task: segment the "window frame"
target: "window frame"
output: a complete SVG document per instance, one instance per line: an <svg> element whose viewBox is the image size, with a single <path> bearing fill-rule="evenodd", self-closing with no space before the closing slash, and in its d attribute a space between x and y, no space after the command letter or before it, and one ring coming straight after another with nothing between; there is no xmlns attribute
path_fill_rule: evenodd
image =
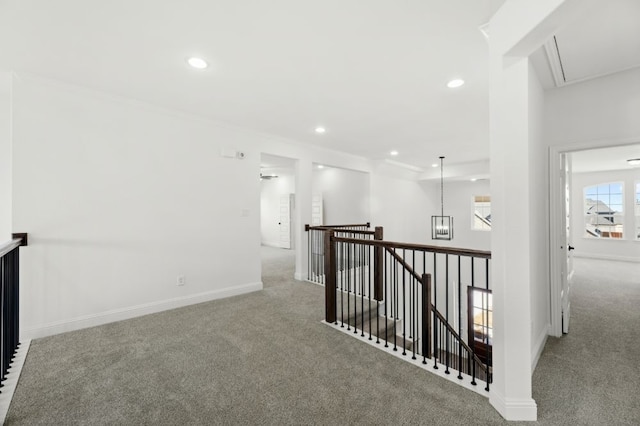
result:
<svg viewBox="0 0 640 426"><path fill-rule="evenodd" d="M625 225L625 218L627 213L625 211L625 181L612 181L586 185L582 188L583 224L583 230L582 237L586 239L595 240L625 240L627 232ZM613 213L593 215L588 213L588 200L595 202L594 206L598 207L600 202L610 210L601 213ZM611 192L611 185L620 185L620 192ZM611 217L611 225L602 222L602 218ZM612 196L619 197L619 203L611 203ZM608 187L606 192L599 192L601 187ZM595 193L588 190L595 188ZM600 229L603 227L607 228L607 231ZM591 225L593 231L588 230ZM603 197L607 202L603 202ZM618 206L620 210L615 210ZM600 213L597 209L595 213Z"/></svg>

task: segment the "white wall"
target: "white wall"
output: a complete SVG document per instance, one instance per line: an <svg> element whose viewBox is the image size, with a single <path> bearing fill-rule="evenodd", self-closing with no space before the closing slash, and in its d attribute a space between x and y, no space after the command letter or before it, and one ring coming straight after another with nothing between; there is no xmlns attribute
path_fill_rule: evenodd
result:
<svg viewBox="0 0 640 426"><path fill-rule="evenodd" d="M276 247L280 247L280 200L281 196L288 196L295 193L295 177L292 175L284 175L279 172L277 179L266 179L261 181L261 199L260 206L261 228L261 244Z"/></svg>
<svg viewBox="0 0 640 426"><path fill-rule="evenodd" d="M465 181L444 182L444 214L454 217L454 236L452 240L431 240L431 216L440 214L440 182L422 182L422 187L432 203L431 209L424 212L428 227L427 240L426 244L480 250L491 250L491 231L472 230L473 204L473 197L480 195L490 195L490 184L488 180L480 180L475 182Z"/></svg>
<svg viewBox="0 0 640 426"><path fill-rule="evenodd" d="M528 127L530 143L528 153L530 167L528 184L530 219L529 239L530 243L530 267L529 271L531 314L531 343L532 369L534 369L543 350L548 334L550 322L550 288L549 265L549 180L547 147L543 135L544 93L533 66L529 63L529 87L528 110L529 114Z"/></svg>
<svg viewBox="0 0 640 426"><path fill-rule="evenodd" d="M370 190L369 173L326 166L322 169L313 169L312 190L313 194L321 194L323 198L323 223L329 225L352 224L362 224L370 221L370 215L369 196Z"/></svg>
<svg viewBox="0 0 640 426"><path fill-rule="evenodd" d="M635 239L636 224L634 219L635 199L635 183L640 181L640 169L625 170L585 173L573 173L572 178L571 205L571 224L573 231L572 242L575 247L574 256L640 262L640 241ZM600 239L589 238L584 236L584 187L609 182L623 182L625 194L624 202L625 216L623 239L610 239L606 238Z"/></svg>
<svg viewBox="0 0 640 426"><path fill-rule="evenodd" d="M11 221L11 141L10 126L11 120L11 74L7 72L0 72L0 243L9 240L13 231Z"/></svg>
<svg viewBox="0 0 640 426"><path fill-rule="evenodd" d="M249 149L257 140L199 119L182 116L134 102L44 81L18 77L14 82L13 227L30 233L30 246L22 251L22 329L25 335L40 336L184 304L261 289L259 246L259 154ZM223 148L248 149L247 159L242 160L223 158L218 153ZM186 286L176 287L177 275L186 276Z"/></svg>
<svg viewBox="0 0 640 426"><path fill-rule="evenodd" d="M551 146L581 147L588 142L600 146L614 146L627 141L640 141L640 121L637 117L640 113L640 67L630 70L548 91L545 95L545 135Z"/></svg>
<svg viewBox="0 0 640 426"><path fill-rule="evenodd" d="M384 240L403 242L429 244L430 238L430 214L434 200L430 199L431 194L427 193L418 181L401 178L393 177L383 173L373 173L371 177L371 226L383 226Z"/></svg>
<svg viewBox="0 0 640 426"><path fill-rule="evenodd" d="M261 288L260 277L260 188L259 173L261 152L298 160L295 174L296 202L295 221L300 225L311 221L312 163L333 164L341 168L370 172L372 163L362 158L258 133L96 91L25 74L14 77L13 120L13 228L31 233L29 247L22 250L22 330L24 338L48 335ZM306 236L301 225L293 229L296 251L296 277L302 279L306 274ZM220 157L220 148L245 151L245 160ZM178 274L187 276L185 287L175 286Z"/></svg>

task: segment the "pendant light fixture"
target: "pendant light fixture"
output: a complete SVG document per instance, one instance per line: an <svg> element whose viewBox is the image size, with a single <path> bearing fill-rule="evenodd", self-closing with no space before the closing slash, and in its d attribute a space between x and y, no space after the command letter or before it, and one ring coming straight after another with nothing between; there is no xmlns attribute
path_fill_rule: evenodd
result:
<svg viewBox="0 0 640 426"><path fill-rule="evenodd" d="M453 217L444 215L444 196L443 173L443 164L444 156L440 156L441 182L441 216L432 216L432 239L441 240L451 240L453 237Z"/></svg>

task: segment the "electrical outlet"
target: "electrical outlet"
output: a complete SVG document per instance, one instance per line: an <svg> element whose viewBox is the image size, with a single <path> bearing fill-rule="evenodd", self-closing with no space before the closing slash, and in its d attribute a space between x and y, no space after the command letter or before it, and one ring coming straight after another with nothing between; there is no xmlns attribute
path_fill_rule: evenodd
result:
<svg viewBox="0 0 640 426"><path fill-rule="evenodd" d="M186 282L186 279L184 275L179 275L177 278L176 286L184 286Z"/></svg>

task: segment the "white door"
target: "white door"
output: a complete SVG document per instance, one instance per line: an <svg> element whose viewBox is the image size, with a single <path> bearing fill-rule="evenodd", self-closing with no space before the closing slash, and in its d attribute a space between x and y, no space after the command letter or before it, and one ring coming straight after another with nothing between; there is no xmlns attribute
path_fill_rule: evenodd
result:
<svg viewBox="0 0 640 426"><path fill-rule="evenodd" d="M570 300L571 290L571 284L574 271L571 251L573 250L572 243L571 212L571 153L563 153L561 160L561 173L563 196L562 211L562 228L564 232L563 239L563 243L561 248L564 258L562 266L561 287L562 323L562 333L568 333L569 329L571 306Z"/></svg>
<svg viewBox="0 0 640 426"><path fill-rule="evenodd" d="M323 200L322 195L316 194L312 196L312 217L311 226L319 226L323 224Z"/></svg>
<svg viewBox="0 0 640 426"><path fill-rule="evenodd" d="M279 219L279 233L280 237L279 239L280 247L290 249L291 247L291 198L289 194L280 196L280 203L279 210L280 208Z"/></svg>

